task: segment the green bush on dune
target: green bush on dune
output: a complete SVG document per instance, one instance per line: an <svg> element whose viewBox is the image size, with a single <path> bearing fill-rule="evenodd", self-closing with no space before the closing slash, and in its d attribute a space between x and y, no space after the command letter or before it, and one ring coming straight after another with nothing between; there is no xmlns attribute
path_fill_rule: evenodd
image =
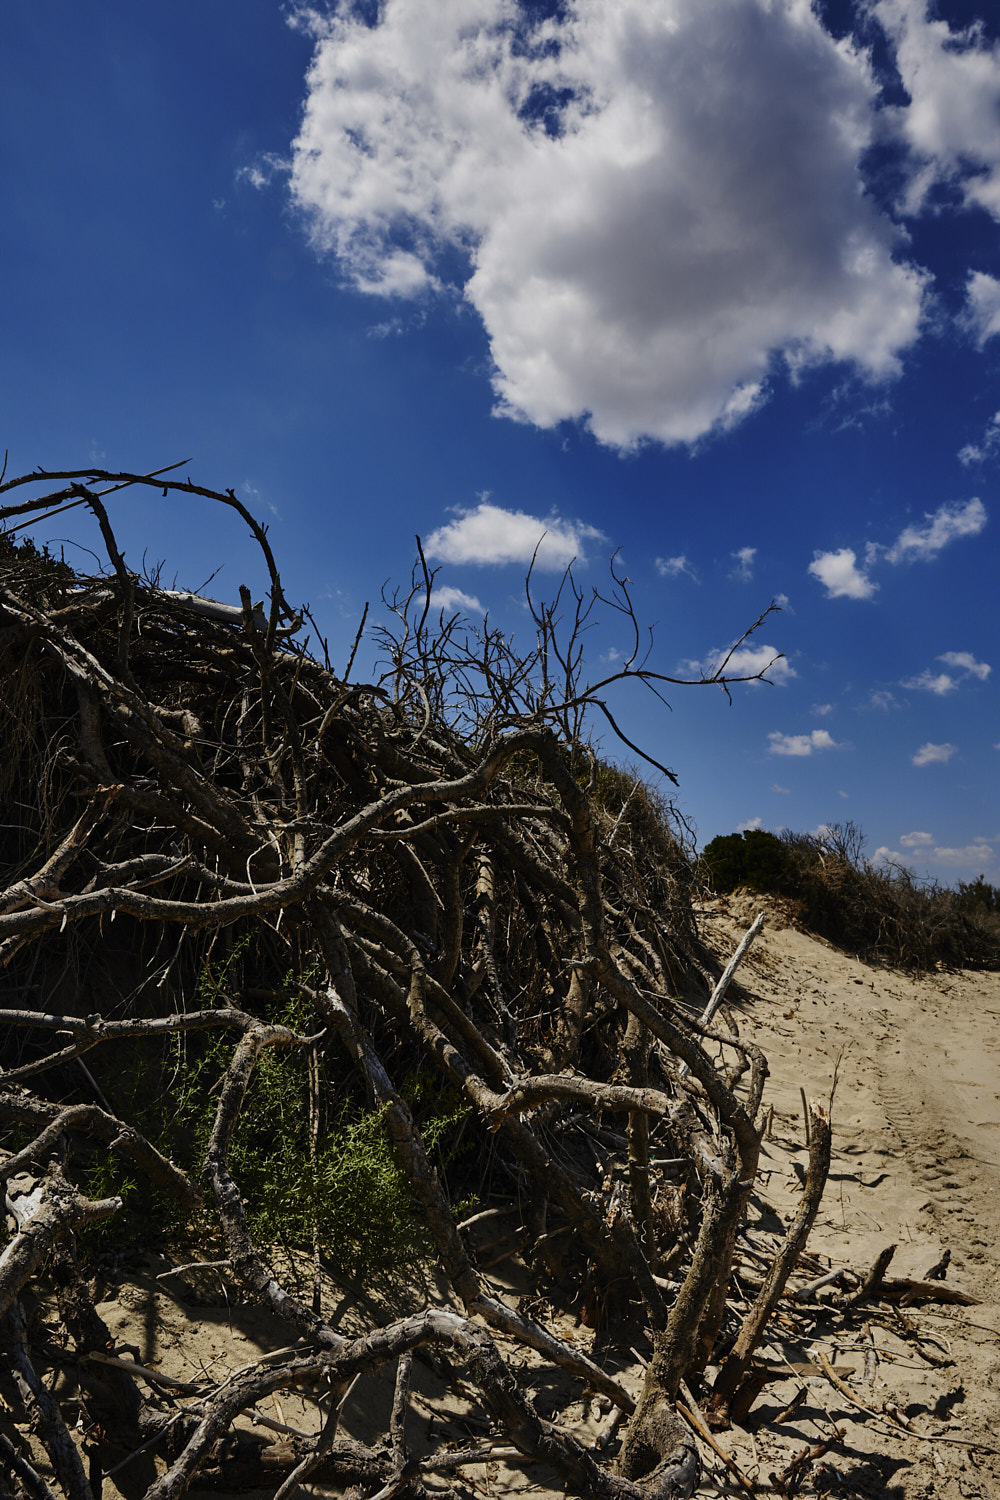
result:
<svg viewBox="0 0 1000 1500"><path fill-rule="evenodd" d="M896 862L873 863L864 856L864 835L857 825L847 821L808 835L784 830L780 835L757 829L716 837L705 847L698 866L708 888L720 895L740 889L791 899L802 925L846 950L866 959L906 968L929 969L939 966L1000 967L1000 893L981 877L954 890L918 880L910 870Z"/></svg>

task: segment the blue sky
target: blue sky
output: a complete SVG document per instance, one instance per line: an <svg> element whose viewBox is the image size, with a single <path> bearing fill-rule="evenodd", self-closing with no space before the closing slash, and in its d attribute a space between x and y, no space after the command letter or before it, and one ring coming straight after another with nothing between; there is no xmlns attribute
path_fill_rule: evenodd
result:
<svg viewBox="0 0 1000 1500"><path fill-rule="evenodd" d="M1000 874L997 464L1000 457L1000 12L985 0L876 0L868 6L800 0L393 0L312 8L258 0L103 0L99 7L7 0L0 14L3 215L0 221L0 439L11 473L86 466L146 470L184 458L194 480L236 492L268 521L289 597L307 600L343 661L366 600L408 577L419 533L447 594L530 642L521 586L528 556L544 531L542 593L573 554L582 586L603 586L617 548L664 673L699 676L774 599L781 604L749 644L783 656L767 686L674 688L670 711L633 686L613 700L624 729L678 776L677 802L705 840L743 825L806 830L852 818L879 849L944 882ZM181 582L229 599L261 580L255 555L228 515L148 497L122 500L114 516L130 565L159 561ZM596 676L626 644L607 610L588 642ZM69 516L51 528L83 568L96 539Z"/></svg>

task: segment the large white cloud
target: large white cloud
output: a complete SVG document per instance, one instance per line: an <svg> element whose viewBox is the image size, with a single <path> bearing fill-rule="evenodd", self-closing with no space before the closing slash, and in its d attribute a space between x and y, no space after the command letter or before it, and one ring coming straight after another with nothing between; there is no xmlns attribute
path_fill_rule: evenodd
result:
<svg viewBox="0 0 1000 1500"><path fill-rule="evenodd" d="M385 0L373 25L346 5L333 14L304 11L316 37L304 117L293 151L291 187L319 248L336 253L347 279L362 290L405 297L456 279L489 332L499 410L543 426L583 416L601 441L626 447L646 437L687 443L741 419L763 399L774 362L848 361L872 377L891 375L918 331L924 287L922 273L893 259L896 232L864 193L858 162L872 138L876 85L864 54L827 33L808 0L577 0L531 28L518 0Z"/></svg>

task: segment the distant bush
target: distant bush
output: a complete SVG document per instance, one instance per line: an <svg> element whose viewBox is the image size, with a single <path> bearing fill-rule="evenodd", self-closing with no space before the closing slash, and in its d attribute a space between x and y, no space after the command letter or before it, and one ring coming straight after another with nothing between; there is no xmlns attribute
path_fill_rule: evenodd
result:
<svg viewBox="0 0 1000 1500"><path fill-rule="evenodd" d="M789 885L794 878L795 868L785 841L772 833L762 830L748 830L717 837L706 846L702 856L702 866L712 888L720 894L742 888L774 894L790 894Z"/></svg>
<svg viewBox="0 0 1000 1500"><path fill-rule="evenodd" d="M961 910L972 915L986 915L993 914L1000 915L1000 889L988 883L982 874L973 883L958 882L957 902Z"/></svg>
<svg viewBox="0 0 1000 1500"><path fill-rule="evenodd" d="M709 888L721 894L741 887L794 900L803 926L861 958L924 971L940 966L1000 968L1000 892L981 877L954 890L919 881L907 867L892 863L875 865L864 856L864 835L855 823L847 822L814 834L754 830L714 838L704 849L700 868Z"/></svg>

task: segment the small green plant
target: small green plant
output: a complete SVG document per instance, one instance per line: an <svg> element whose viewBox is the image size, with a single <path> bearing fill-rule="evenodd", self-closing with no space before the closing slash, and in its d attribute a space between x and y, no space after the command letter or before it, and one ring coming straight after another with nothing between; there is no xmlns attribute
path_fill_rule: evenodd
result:
<svg viewBox="0 0 1000 1500"><path fill-rule="evenodd" d="M319 1058L320 1127L314 1144L310 1127L309 1057L305 1048L265 1049L257 1061L230 1145L228 1165L246 1203L251 1235L260 1247L277 1246L291 1252L312 1252L314 1239L328 1268L354 1280L390 1283L410 1272L431 1246L388 1132L384 1110L364 1108L356 1099L334 1097ZM160 1059L164 1086L151 1090L150 1058L146 1057L145 1088L136 1085L129 1113L139 1128L197 1180L214 1123L218 1090L236 1045L232 1031L187 1033L173 1036L167 1058ZM190 1221L133 1175L123 1177L120 1163L106 1150L95 1150L87 1177L87 1189L94 1196L122 1194L131 1239L143 1243L181 1238L186 1241L214 1240L220 1231L212 1213ZM426 1068L412 1075L406 1091L429 1152L442 1168L462 1150L462 1131L471 1107ZM228 1005L250 940L240 939L220 963L205 963L196 988L200 1009ZM309 1005L290 980L265 1019L300 1033L308 1032L312 1021ZM97 1229L94 1235L121 1237L121 1218ZM138 1055L127 1070L141 1084L144 1064Z"/></svg>

